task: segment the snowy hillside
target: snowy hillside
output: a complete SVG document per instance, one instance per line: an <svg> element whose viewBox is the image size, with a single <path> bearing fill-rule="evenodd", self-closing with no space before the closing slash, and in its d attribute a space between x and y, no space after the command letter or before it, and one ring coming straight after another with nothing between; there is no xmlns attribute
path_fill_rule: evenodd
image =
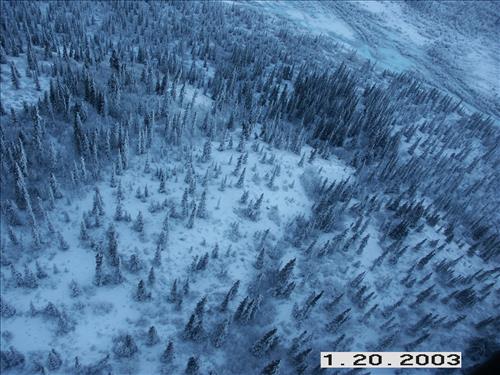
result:
<svg viewBox="0 0 500 375"><path fill-rule="evenodd" d="M340 4L333 2L279 1L260 1L245 3L289 20L299 27L299 31L322 35L339 42L343 47L359 56L376 62L379 68L397 71L413 71L419 78L436 87L464 100L474 107L495 115L497 119L500 115L499 100L500 59L498 52L500 45L498 41L500 27L498 3L485 1L472 2L390 1L358 1Z"/></svg>
<svg viewBox="0 0 500 375"><path fill-rule="evenodd" d="M319 367L320 351L462 351L464 367L454 373L469 373L499 350L500 196L500 142L498 90L498 56L493 53L498 22L491 19L498 6L490 2L471 7L461 35L446 5L431 10L417 4L360 2L48 2L2 2L0 52L1 74L0 142L1 160L1 372L7 374L163 374L214 375L371 373L367 370L326 370ZM469 59L456 61L452 55L464 45L470 47ZM435 57L440 44L448 43L451 53ZM414 372L387 369L370 372L390 374ZM442 25L443 38L437 38L435 26ZM414 373L433 374L434 369L417 369Z"/></svg>

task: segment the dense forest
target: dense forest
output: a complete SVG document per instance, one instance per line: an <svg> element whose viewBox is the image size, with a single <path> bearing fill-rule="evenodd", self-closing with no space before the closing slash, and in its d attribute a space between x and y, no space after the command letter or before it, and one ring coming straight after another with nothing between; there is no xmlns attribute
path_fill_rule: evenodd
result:
<svg viewBox="0 0 500 375"><path fill-rule="evenodd" d="M381 69L373 62L346 50L332 39L295 30L285 21L240 3L195 1L1 2L0 49L1 77L0 135L1 169L1 370L7 374L324 374L319 367L319 351L462 351L465 372L500 350L499 280L500 272L500 132L494 108L489 114L430 84L409 69L401 72Z"/></svg>

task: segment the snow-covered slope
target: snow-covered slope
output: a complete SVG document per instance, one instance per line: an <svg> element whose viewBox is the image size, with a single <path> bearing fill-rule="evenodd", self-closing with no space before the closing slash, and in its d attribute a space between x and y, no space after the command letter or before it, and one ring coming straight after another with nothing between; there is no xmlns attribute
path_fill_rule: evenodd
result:
<svg viewBox="0 0 500 375"><path fill-rule="evenodd" d="M499 117L500 96L499 89L500 73L499 42L500 24L498 20L500 9L498 3L493 1L468 2L374 1L332 2L325 1L258 1L245 3L292 21L301 32L323 35L333 39L362 57L376 62L380 68L398 71L414 71L422 79L440 89L446 88L449 92L469 103L471 107L486 111Z"/></svg>

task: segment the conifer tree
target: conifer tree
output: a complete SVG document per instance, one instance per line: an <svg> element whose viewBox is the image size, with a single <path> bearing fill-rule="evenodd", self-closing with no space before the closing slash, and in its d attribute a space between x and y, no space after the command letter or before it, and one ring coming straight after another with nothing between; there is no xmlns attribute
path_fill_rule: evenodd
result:
<svg viewBox="0 0 500 375"><path fill-rule="evenodd" d="M264 355L273 349L278 344L279 338L277 334L277 329L275 328L268 332L252 346L251 351L253 355L260 357Z"/></svg>
<svg viewBox="0 0 500 375"><path fill-rule="evenodd" d="M10 66L11 71L10 76L13 87L17 90L20 89L20 76L19 72L15 66L14 63L11 63Z"/></svg>
<svg viewBox="0 0 500 375"><path fill-rule="evenodd" d="M123 173L123 161L121 151L119 148L118 152L117 161L116 159L115 166L116 174L121 176Z"/></svg>
<svg viewBox="0 0 500 375"><path fill-rule="evenodd" d="M52 172L50 175L49 186L50 184L50 189L54 197L54 198L58 199L62 198L62 195L61 190L54 174Z"/></svg>
<svg viewBox="0 0 500 375"><path fill-rule="evenodd" d="M117 186L116 179L116 167L114 163L112 166L110 181L110 187L114 188L115 187Z"/></svg>
<svg viewBox="0 0 500 375"><path fill-rule="evenodd" d="M138 352L138 348L133 338L130 334L126 334L121 336L116 339L115 344L113 348L114 353L120 358L127 358L131 357Z"/></svg>
<svg viewBox="0 0 500 375"><path fill-rule="evenodd" d="M162 363L170 363L173 361L174 357L174 346L172 341L169 341L160 359Z"/></svg>
<svg viewBox="0 0 500 375"><path fill-rule="evenodd" d="M124 194L122 186L121 179L118 182L118 184L116 192L116 197L117 201L122 201L124 198Z"/></svg>
<svg viewBox="0 0 500 375"><path fill-rule="evenodd" d="M153 326L151 326L148 331L146 344L149 346L152 346L156 344L160 341L158 334L155 327Z"/></svg>
<svg viewBox="0 0 500 375"><path fill-rule="evenodd" d="M124 220L125 214L123 209L123 205L121 200L120 199L117 203L114 215L114 220L119 221Z"/></svg>
<svg viewBox="0 0 500 375"><path fill-rule="evenodd" d="M19 138L18 147L17 151L16 160L24 177L28 177L28 163L25 150L24 148L24 144L23 140L20 136Z"/></svg>
<svg viewBox="0 0 500 375"><path fill-rule="evenodd" d="M103 254L101 253L97 253L95 257L95 264L96 262L95 271L94 284L98 286L102 286L103 277L102 268Z"/></svg>
<svg viewBox="0 0 500 375"><path fill-rule="evenodd" d="M199 373L200 366L198 357L190 356L192 357L189 357L185 371L185 374L188 375L198 375Z"/></svg>
<svg viewBox="0 0 500 375"><path fill-rule="evenodd" d="M255 263L254 266L257 269L261 269L263 266L264 265L265 249L263 246L260 250Z"/></svg>
<svg viewBox="0 0 500 375"><path fill-rule="evenodd" d="M218 258L219 252L219 247L218 243L216 243L213 250L212 249L211 257L215 259Z"/></svg>
<svg viewBox="0 0 500 375"><path fill-rule="evenodd" d="M224 344L226 337L228 333L229 325L229 319L224 319L221 323L217 324L217 325L212 335L212 341L213 345L217 348L219 348Z"/></svg>
<svg viewBox="0 0 500 375"><path fill-rule="evenodd" d="M60 232L58 232L57 235L59 246L60 249L64 251L68 250L69 249L69 245L64 238Z"/></svg>
<svg viewBox="0 0 500 375"><path fill-rule="evenodd" d="M36 277L33 272L29 269L27 265L25 265L24 268L23 282L22 282L24 287L32 289L36 289L38 286L38 281Z"/></svg>
<svg viewBox="0 0 500 375"><path fill-rule="evenodd" d="M142 233L143 233L144 229L144 221L143 216L141 211L139 211L135 221L134 224L134 228L137 232Z"/></svg>
<svg viewBox="0 0 500 375"><path fill-rule="evenodd" d="M243 153L245 150L245 136L244 132L241 132L239 142L237 146L236 151Z"/></svg>
<svg viewBox="0 0 500 375"><path fill-rule="evenodd" d="M85 224L85 220L83 220L81 221L80 230L80 234L79 238L83 241L86 241L90 239L89 235L86 223Z"/></svg>
<svg viewBox="0 0 500 375"><path fill-rule="evenodd" d="M248 190L244 190L243 194L242 195L239 200L240 204L246 204L248 200L249 195L249 191Z"/></svg>
<svg viewBox="0 0 500 375"><path fill-rule="evenodd" d="M33 139L32 141L35 146L36 151L40 158L43 158L44 152L44 151L42 143L42 131L41 118L38 112L38 106L36 106L35 109L34 120L33 135Z"/></svg>
<svg viewBox="0 0 500 375"><path fill-rule="evenodd" d="M202 194L200 200L200 201L197 212L196 213L198 218L205 218L207 217L207 213L206 200L207 190L205 189Z"/></svg>
<svg viewBox="0 0 500 375"><path fill-rule="evenodd" d="M209 161L211 158L211 141L209 138L205 143L203 149L203 153L201 157L201 161L205 163Z"/></svg>
<svg viewBox="0 0 500 375"><path fill-rule="evenodd" d="M31 203L28 191L27 190L23 173L22 174L21 169L17 163L15 163L15 194L16 202L17 206L21 209L28 209L31 207Z"/></svg>
<svg viewBox="0 0 500 375"><path fill-rule="evenodd" d="M196 214L196 205L194 205L187 223L186 226L188 229L192 229L194 225L194 222Z"/></svg>
<svg viewBox="0 0 500 375"><path fill-rule="evenodd" d="M147 292L144 281L142 280L140 280L137 287L136 295L136 299L141 302L145 301L151 298L151 293Z"/></svg>
<svg viewBox="0 0 500 375"><path fill-rule="evenodd" d="M128 266L129 270L134 273L135 273L139 272L142 268L142 264L137 254L131 254L129 259Z"/></svg>
<svg viewBox="0 0 500 375"><path fill-rule="evenodd" d="M235 186L238 188L242 188L244 184L246 168L244 168Z"/></svg>
<svg viewBox="0 0 500 375"><path fill-rule="evenodd" d="M37 260L36 265L36 277L39 279L43 279L47 277L48 277L48 275L39 263Z"/></svg>
<svg viewBox="0 0 500 375"><path fill-rule="evenodd" d="M264 194L262 193L258 199L255 202L251 201L250 202L247 208L246 213L249 218L255 222L258 218L260 213L260 209L263 200Z"/></svg>
<svg viewBox="0 0 500 375"><path fill-rule="evenodd" d="M220 311L226 311L229 303L232 299L234 299L238 291L240 283L240 280L237 280L232 286L226 295L223 301L220 306Z"/></svg>
<svg viewBox="0 0 500 375"><path fill-rule="evenodd" d="M160 183L158 191L160 193L165 193L166 191L166 183L165 178L163 172L160 176Z"/></svg>
<svg viewBox="0 0 500 375"><path fill-rule="evenodd" d="M261 375L278 375L279 373L280 364L280 360L274 360L269 363L269 364L265 366L261 372Z"/></svg>
<svg viewBox="0 0 500 375"><path fill-rule="evenodd" d="M62 365L62 362L61 355L53 349L49 352L49 354L47 358L47 368L51 371L55 371L59 369Z"/></svg>
<svg viewBox="0 0 500 375"><path fill-rule="evenodd" d="M92 213L95 215L100 215L100 216L104 215L104 205L103 200L98 187L95 187L94 191L93 206Z"/></svg>
<svg viewBox="0 0 500 375"><path fill-rule="evenodd" d="M151 267L148 276L148 281L149 285L154 285L156 279L154 269L155 268Z"/></svg>
<svg viewBox="0 0 500 375"><path fill-rule="evenodd" d="M243 154L241 154L238 158L237 163L234 170L233 170L232 174L235 176L237 176L240 170L243 163Z"/></svg>
<svg viewBox="0 0 500 375"><path fill-rule="evenodd" d="M184 218L188 216L188 191L187 187L184 191L182 198L181 204L182 212L182 217L184 217Z"/></svg>
<svg viewBox="0 0 500 375"><path fill-rule="evenodd" d="M118 236L115 227L111 224L108 229L107 233L108 243L108 253L110 264L115 267L119 266L118 245L118 240L117 242Z"/></svg>
<svg viewBox="0 0 500 375"><path fill-rule="evenodd" d="M118 56L118 54L114 48L113 50L109 61L110 63L111 68L117 72L121 71L120 70L120 60Z"/></svg>
<svg viewBox="0 0 500 375"><path fill-rule="evenodd" d="M153 265L157 267L160 267L161 265L161 253L162 249L160 245L158 245L156 249L153 261Z"/></svg>

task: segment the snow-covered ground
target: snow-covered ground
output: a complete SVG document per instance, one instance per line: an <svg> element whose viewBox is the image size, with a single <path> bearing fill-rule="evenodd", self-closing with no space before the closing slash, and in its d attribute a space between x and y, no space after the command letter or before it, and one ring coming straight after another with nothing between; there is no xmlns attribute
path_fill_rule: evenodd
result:
<svg viewBox="0 0 500 375"><path fill-rule="evenodd" d="M165 207L154 213L148 212L153 202L161 204L166 200L180 204L185 185L186 167L177 154L170 154L163 157L144 155L136 158L122 176L116 176L124 191L123 208L132 216L132 223L113 220L117 204L117 187L112 188L108 179L96 184L102 196L105 212L98 229L89 229L90 237L104 249L107 245L104 230L113 222L118 232L119 255L122 259L124 282L116 286L94 287L96 249L89 248L89 241L80 240L80 221L93 202L94 187L85 188L78 196L68 193L48 215L70 246L66 251L57 250L56 244L46 244L45 257L23 256L23 263L35 272L34 259L50 277L39 281L38 289L22 291L14 288L2 292L2 298L10 303L19 313L14 317L2 320L2 330L16 333L7 344L34 353L43 352L47 347L64 348L64 353L75 353L86 363L96 362L109 352L112 338L126 332L140 338L141 360L119 364L119 374L153 374L161 370L157 363L165 345L145 346L147 328L154 324L161 338L172 338L181 333L186 323L179 315L179 308L167 300L174 279L183 284L189 275L190 291L181 309L185 316L203 296L208 295L208 311L214 310L234 281L241 280L240 290L245 290L254 280L254 264L259 251L255 238L265 230L269 230L267 256L280 268L293 257L297 259L296 277L299 281L294 296L295 301L305 301L311 290L324 290L325 303L342 293L346 293L340 305L333 308L332 312L340 313L351 291L344 289L359 274L366 273L363 283L383 298L386 307L422 288L421 282L430 285L430 281L418 281L415 288L401 289L396 281L410 274L416 258L426 255L431 247L425 245L417 250L410 250L398 259L389 260L374 268L374 262L382 254L377 231L369 219L364 233L371 236L361 256L351 251L345 252L330 233L320 236L311 256L283 241L287 234L289 221L299 214L310 215L312 203L301 180L313 175L333 181L345 180L352 175L352 170L337 159L318 159L299 168L300 155L271 148L262 142L256 142L257 153L249 143L245 183L240 189L234 186L238 178L232 174L240 154L234 150L216 151L218 143L212 143L213 157L209 163L194 162L198 181L202 180L208 168L212 175L215 166L220 166L220 178L211 177L207 186L207 219L196 218L192 230L186 227L187 219L170 218L168 244L162 252L162 264L154 266L156 282L146 288L153 294L153 300L139 303L135 299L137 283L146 276L153 263L157 239L168 211ZM365 319L359 316L347 325L352 339L343 343L342 349L363 350L373 348L379 334L379 317ZM290 345L296 329L307 322L294 322L292 315L294 306L285 300L265 308L273 314L267 318L281 333L283 345ZM58 326L42 313L32 315L32 307L41 312L50 302L69 313L76 328L64 335L53 335ZM453 243L432 261L461 259L454 270L460 274L474 274L482 269L479 259L460 258L461 250ZM431 308L429 304L403 308L400 319L392 324L408 328L415 317L425 313L432 313L450 320L453 316L438 306ZM260 219L255 222L244 218L240 211L245 205L238 202L245 189L251 192L249 199L256 199L263 192L264 197ZM434 336L424 349L428 351L460 351L463 344L452 339L462 334L455 330L447 335ZM445 236L426 226L421 232L410 237L406 246L415 246L422 240L444 243ZM194 259L212 251L217 244L220 250L217 258L210 257L207 269L193 272L190 268ZM180 371L191 349L189 342L178 341L175 348L179 354L175 367ZM163 193L158 192L158 180L153 176L157 168L164 168L171 173ZM317 253L328 240L335 249L318 264ZM140 258L141 271L127 271L128 260L133 253ZM140 211L144 216L144 233L138 233L133 229L135 218ZM218 367L220 358L207 352L204 368ZM272 189L266 184L276 165L282 166ZM322 309L313 312L308 321L325 324ZM326 337L323 341L323 350L332 350L334 342ZM202 154L202 144L195 144L194 160ZM7 272L2 272L3 282L6 286L13 282ZM148 190L148 197L137 198L136 191ZM486 304L483 311L476 310L475 314L488 316L489 308ZM227 176L227 186L221 192L220 185L223 176ZM79 291L75 296L69 286L74 281ZM247 375L251 370L245 365L236 367ZM262 162L264 155L276 161L269 164ZM204 188L199 185L195 196L199 197ZM399 274L390 274L396 262ZM353 220L343 224L346 228L355 224ZM240 301L244 295L242 291L235 300ZM311 150L308 146L303 151L308 155ZM145 172L146 160L149 164L149 171Z"/></svg>
<svg viewBox="0 0 500 375"><path fill-rule="evenodd" d="M26 71L26 57L24 53L17 57L9 56L6 64L0 64L1 79L0 82L0 99L4 110L10 112L11 107L17 110L23 109L23 103L30 104L36 103L43 95L44 91L48 89L51 77L47 74L49 70L49 66L43 62L40 64L42 73L39 77L39 88L37 88L33 76L28 77ZM11 76L10 63L14 63L20 74L20 86L18 90L11 81Z"/></svg>
<svg viewBox="0 0 500 375"><path fill-rule="evenodd" d="M30 351L42 351L47 347L65 348L65 351L76 353L87 362L96 361L105 356L111 344L110 339L132 328L135 334L145 337L147 327L154 325L161 337L169 337L183 329L186 321L174 319L178 308L166 301L174 279L185 281L186 275L190 275L190 300L195 302L205 295L210 295L209 304L214 309L234 281L240 280L244 288L252 278L254 270L251 266L260 250L255 248L255 234L269 228L271 238L278 240L283 237L289 221L298 214L310 215L311 204L299 179L304 170L330 180L346 179L350 174L350 169L337 160L321 160L298 168L301 156L269 148L265 143L257 142L260 152L252 152L249 145L245 185L240 188L233 187L239 177L232 174L239 156L234 150L215 151L219 143L214 142L212 146L214 156L210 163L195 162L195 171L200 181L208 168L213 173L213 167L219 164L222 176L228 176L227 185L223 192L219 188L220 180L211 178L207 188L207 209L210 217L196 220L193 229L186 228L186 220L170 219L170 232L168 244L162 254L162 265L155 268L156 284L148 287L154 295L154 302L136 303L134 296L138 282L151 267L156 247L155 241L160 233L168 210L164 208L153 214L148 211L152 202L163 203L165 199L181 202L184 189L185 166L182 162L175 162L175 154L162 157L145 155L135 159L133 165L119 179L124 191L123 207L132 217L132 222L115 222L113 218L116 207L116 188L111 188L108 180L97 184L103 198L105 214L100 227L106 228L113 222L118 232L119 251L125 265L132 254L138 255L143 269L139 275L124 271L125 282L115 287L92 288L95 272L95 251L88 248L88 241L80 241L80 220L93 203L94 189L88 188L78 196L68 196L60 201L49 215L55 226L61 228L61 234L71 246L67 251L59 251L48 245L46 261L38 260L42 269L51 274L49 279L41 281L38 289L19 295L17 288L1 295L21 313L14 318L2 319L2 330L17 332L9 344ZM38 310L43 310L50 302L71 312L71 317L76 323L75 330L64 336L51 335L56 326L40 315L33 318L29 313L31 304ZM255 222L243 219L240 210L245 206L238 201L245 189L252 192L249 199L255 199L264 192L261 218ZM159 370L154 366L165 347L158 345L145 352L139 367L134 370L142 374L152 374ZM201 257L207 252L211 253L215 245L219 245L219 258L209 260L208 270L196 273L189 270L194 257ZM154 171L164 167L176 174L167 180L167 190L160 194ZM283 317L276 322L286 332L292 307L285 304L277 314ZM269 188L264 174L271 174L276 164L282 165L280 177L276 178L274 188ZM141 235L133 230L134 220L139 211L144 215L145 230ZM72 298L68 286L74 280L81 290L81 294ZM297 255L294 249L280 248L278 253L285 254L286 261ZM101 231L95 231L94 241L107 245ZM135 192L147 188L149 192L148 198L137 198ZM271 165L260 162L266 152L268 160L276 160ZM150 164L150 172L144 173L146 159ZM30 269L35 266L27 258L23 258ZM189 344L184 351L180 345L177 350L181 353L188 352ZM198 145L195 157L201 155L201 145ZM191 301L183 309L191 309ZM198 197L204 189L199 186Z"/></svg>

